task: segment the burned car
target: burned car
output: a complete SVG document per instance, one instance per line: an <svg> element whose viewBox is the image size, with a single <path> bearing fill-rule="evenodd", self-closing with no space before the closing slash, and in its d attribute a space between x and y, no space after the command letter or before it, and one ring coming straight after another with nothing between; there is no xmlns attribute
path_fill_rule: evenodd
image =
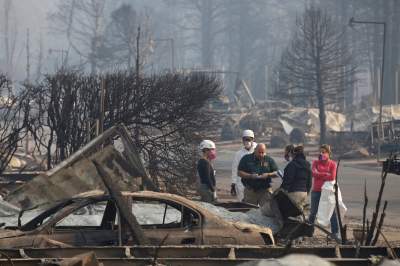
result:
<svg viewBox="0 0 400 266"><path fill-rule="evenodd" d="M41 213L26 223L7 227L0 231L0 248L46 247L91 246L119 246L132 244L132 236L125 221L121 216L118 206L112 197L100 191L96 191L59 202ZM274 245L274 239L270 228L236 222L229 222L213 214L205 208L194 202L178 195L146 191L140 192L122 192L123 197L132 209L132 212L140 225L141 229L151 245L184 245L188 244L203 245L225 244L244 245Z"/></svg>

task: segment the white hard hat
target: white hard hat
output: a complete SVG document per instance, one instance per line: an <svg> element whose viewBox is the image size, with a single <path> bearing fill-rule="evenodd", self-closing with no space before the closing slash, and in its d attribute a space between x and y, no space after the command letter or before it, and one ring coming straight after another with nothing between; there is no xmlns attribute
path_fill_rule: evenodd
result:
<svg viewBox="0 0 400 266"><path fill-rule="evenodd" d="M215 149L216 147L214 142L210 140L203 140L200 144L199 146L200 150L207 149Z"/></svg>
<svg viewBox="0 0 400 266"><path fill-rule="evenodd" d="M246 130L244 130L242 136L243 137L250 137L254 139L254 132L252 130L248 129Z"/></svg>

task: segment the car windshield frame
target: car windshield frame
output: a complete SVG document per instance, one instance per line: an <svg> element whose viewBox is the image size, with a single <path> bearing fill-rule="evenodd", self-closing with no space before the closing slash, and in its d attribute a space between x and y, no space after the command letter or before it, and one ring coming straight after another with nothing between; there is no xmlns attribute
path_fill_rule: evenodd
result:
<svg viewBox="0 0 400 266"><path fill-rule="evenodd" d="M90 198L72 198L61 202L48 208L38 215L23 225L19 229L22 231L28 231L37 230L41 231L44 228L55 224L68 215L81 208L89 204L103 201L110 200L110 197L106 196Z"/></svg>

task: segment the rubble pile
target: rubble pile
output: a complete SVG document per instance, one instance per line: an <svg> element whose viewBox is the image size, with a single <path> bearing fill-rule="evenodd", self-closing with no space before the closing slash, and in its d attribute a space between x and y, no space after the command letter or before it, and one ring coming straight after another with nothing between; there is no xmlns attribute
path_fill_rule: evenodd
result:
<svg viewBox="0 0 400 266"><path fill-rule="evenodd" d="M228 221L235 222L241 222L245 223L254 224L261 226L270 228L274 234L281 229L281 225L279 221L274 217L264 216L259 208L252 209L245 213L239 212L231 212L226 209L222 207L218 207L209 203L203 202L197 202L199 204L220 217Z"/></svg>
<svg viewBox="0 0 400 266"><path fill-rule="evenodd" d="M282 146L287 143L292 142L291 133L295 130L304 134L308 143L316 143L319 136L320 127L319 122L319 111L315 108L309 108L295 107L283 102L268 101L257 105L247 111L240 113L232 113L228 115L221 133L221 138L224 140L240 138L240 133L242 129L250 128L255 132L257 136L264 137L270 139L272 146ZM327 131L341 131L345 130L346 124L346 118L344 114L331 111L326 111ZM272 140L275 136L275 141L279 141L279 144L275 145ZM280 138L279 140L276 137Z"/></svg>
<svg viewBox="0 0 400 266"><path fill-rule="evenodd" d="M268 101L258 103L247 109L230 110L225 116L225 120L221 129L221 140L235 140L240 139L240 131L250 128L255 132L257 137L268 143L270 148L282 148L290 143L315 144L319 143L320 129L319 110L315 108L294 107L287 103L279 101ZM377 143L379 123L379 106L365 106L363 107L356 107L347 113L343 113L326 110L326 131L327 137L326 141L333 146L335 153L346 158L358 159L370 156L377 152ZM382 115L383 141L381 145L381 150L389 154L400 150L400 146L398 143L400 132L400 105L389 105L382 107ZM342 149L346 146L346 150Z"/></svg>

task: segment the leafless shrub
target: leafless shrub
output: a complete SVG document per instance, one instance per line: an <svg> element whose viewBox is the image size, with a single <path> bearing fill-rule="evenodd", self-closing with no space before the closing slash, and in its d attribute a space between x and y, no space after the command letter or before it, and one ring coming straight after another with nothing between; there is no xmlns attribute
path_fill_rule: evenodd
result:
<svg viewBox="0 0 400 266"><path fill-rule="evenodd" d="M143 153L146 160L149 164L149 172L167 182L167 189L185 184L184 180L188 180L188 177L193 177L193 158L196 158L197 149L193 147L198 144L195 139L195 133L206 134L213 131L218 120L216 114L206 108L207 103L218 96L221 86L215 76L198 73L186 75L178 74L168 74L137 79L134 75L126 75L126 73L118 73L120 74L107 76L107 97L105 123L107 127L116 123L123 122L134 134L136 144ZM185 188L181 186L178 190Z"/></svg>
<svg viewBox="0 0 400 266"><path fill-rule="evenodd" d="M187 188L185 181L193 181L197 142L196 136L205 135L214 130L218 120L216 114L207 107L209 102L220 94L221 84L215 76L198 73L194 74L171 74L155 75L147 77L137 76L131 72L119 72L102 76L89 76L74 72L60 72L55 75L46 77L40 85L29 89L33 99L33 107L35 111L31 118L30 128L38 149L44 151L47 156L49 169L53 163L62 161L89 141L94 135L93 126L100 117L100 107L101 81L105 80L104 123L104 130L118 123L123 123L128 127L139 150L142 154L152 176L156 182L161 180L168 190L183 191Z"/></svg>
<svg viewBox="0 0 400 266"><path fill-rule="evenodd" d="M0 75L0 174L5 170L18 148L26 134L26 128L29 106L27 95L23 93L17 94L19 95L13 93L11 83L5 75Z"/></svg>

